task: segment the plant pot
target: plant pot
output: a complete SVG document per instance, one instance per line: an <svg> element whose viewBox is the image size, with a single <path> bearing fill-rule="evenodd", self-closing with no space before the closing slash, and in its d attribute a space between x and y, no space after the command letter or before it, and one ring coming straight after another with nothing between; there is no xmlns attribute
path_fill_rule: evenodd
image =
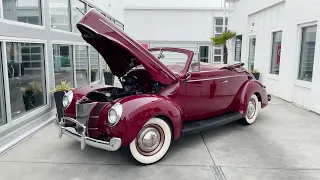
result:
<svg viewBox="0 0 320 180"><path fill-rule="evenodd" d="M114 75L113 74L109 72L105 72L104 74L105 84L108 85L113 85L114 83Z"/></svg>
<svg viewBox="0 0 320 180"><path fill-rule="evenodd" d="M65 93L64 91L58 91L60 92L56 92L55 91L54 96L56 107L57 113L59 121L60 123L60 119L63 117L64 113L64 109L62 99L63 101L63 97Z"/></svg>
<svg viewBox="0 0 320 180"><path fill-rule="evenodd" d="M23 96L24 105L26 110L27 111L31 109L35 108L43 104L43 94L41 93L36 93L32 91L26 91Z"/></svg>
<svg viewBox="0 0 320 180"><path fill-rule="evenodd" d="M91 71L91 82L97 81L96 80L96 76L97 72L95 71Z"/></svg>
<svg viewBox="0 0 320 180"><path fill-rule="evenodd" d="M256 80L259 80L260 76L260 73L252 73Z"/></svg>

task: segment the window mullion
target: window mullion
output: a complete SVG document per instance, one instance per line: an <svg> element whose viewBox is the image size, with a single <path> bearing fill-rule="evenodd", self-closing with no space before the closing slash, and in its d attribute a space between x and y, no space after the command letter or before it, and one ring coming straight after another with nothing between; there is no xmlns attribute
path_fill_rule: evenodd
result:
<svg viewBox="0 0 320 180"><path fill-rule="evenodd" d="M11 108L10 93L9 83L8 70L7 62L6 43L8 42L4 41L3 42L2 55L3 59L2 60L3 64L3 68L4 90L5 98L6 116L7 123L11 128L12 124Z"/></svg>

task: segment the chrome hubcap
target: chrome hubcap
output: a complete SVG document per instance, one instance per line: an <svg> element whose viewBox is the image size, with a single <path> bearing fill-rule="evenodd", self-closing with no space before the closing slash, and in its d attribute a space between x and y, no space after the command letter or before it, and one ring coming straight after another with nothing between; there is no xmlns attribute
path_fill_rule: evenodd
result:
<svg viewBox="0 0 320 180"><path fill-rule="evenodd" d="M163 144L164 140L164 133L162 129L159 126L155 125L150 125L141 130L137 138L137 142L138 151L142 154L148 156L152 155L158 152L161 148Z"/></svg>
<svg viewBox="0 0 320 180"><path fill-rule="evenodd" d="M256 107L256 103L254 99L251 99L248 104L247 113L247 118L251 119L255 115Z"/></svg>

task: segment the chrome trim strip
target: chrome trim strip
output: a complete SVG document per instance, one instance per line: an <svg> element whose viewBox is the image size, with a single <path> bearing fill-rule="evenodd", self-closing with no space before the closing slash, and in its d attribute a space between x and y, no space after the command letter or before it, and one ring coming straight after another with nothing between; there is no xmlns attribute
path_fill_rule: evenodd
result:
<svg viewBox="0 0 320 180"><path fill-rule="evenodd" d="M244 76L247 77L247 75L236 75L234 76L228 76L213 78L200 79L190 80L186 81L189 82L196 82L201 81L214 80L227 78L240 77Z"/></svg>
<svg viewBox="0 0 320 180"><path fill-rule="evenodd" d="M106 150L111 151L115 151L119 149L121 147L122 141L120 138L116 138L114 137L109 140L111 141L103 141L91 138L85 135L87 134L85 134L87 127L76 120L72 118L68 117L62 117L60 123L58 119L56 119L55 123L54 123L57 127L59 131L59 137L61 138L63 134L64 134L69 137L78 141L81 143L81 149L84 149L86 145L92 146L97 148ZM81 134L77 133L75 133L67 129L68 128L64 126L65 124L65 120L70 121L77 124L79 126L83 128L83 132Z"/></svg>

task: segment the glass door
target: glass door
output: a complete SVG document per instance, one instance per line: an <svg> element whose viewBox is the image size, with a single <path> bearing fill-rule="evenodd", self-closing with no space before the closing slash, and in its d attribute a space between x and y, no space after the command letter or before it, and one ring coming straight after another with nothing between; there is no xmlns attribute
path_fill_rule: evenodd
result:
<svg viewBox="0 0 320 180"><path fill-rule="evenodd" d="M249 50L248 65L248 70L251 71L254 69L255 52L256 40L256 38L254 37L250 37L249 44Z"/></svg>

